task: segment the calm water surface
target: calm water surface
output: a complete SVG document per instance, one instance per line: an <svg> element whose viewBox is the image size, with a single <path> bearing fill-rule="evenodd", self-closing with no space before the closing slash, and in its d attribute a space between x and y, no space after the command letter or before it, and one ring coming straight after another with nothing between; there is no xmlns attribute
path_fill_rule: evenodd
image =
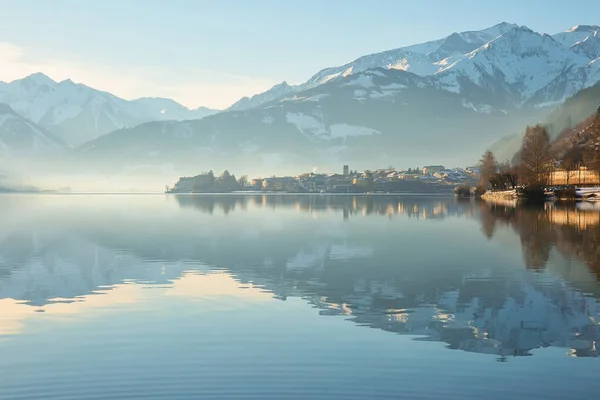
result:
<svg viewBox="0 0 600 400"><path fill-rule="evenodd" d="M600 338L600 210L590 205L519 208L438 197L254 196L14 196L0 196L0 399L318 399L598 399L600 395L600 361L597 357Z"/></svg>

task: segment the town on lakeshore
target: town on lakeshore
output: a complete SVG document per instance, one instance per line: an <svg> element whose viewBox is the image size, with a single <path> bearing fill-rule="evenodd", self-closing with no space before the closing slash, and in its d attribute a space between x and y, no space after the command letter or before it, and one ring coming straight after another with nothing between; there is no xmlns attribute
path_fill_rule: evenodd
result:
<svg viewBox="0 0 600 400"><path fill-rule="evenodd" d="M431 165L420 168L410 168L406 170L397 170L391 167L372 171L368 170L361 172L350 170L349 165L344 165L341 173L321 173L309 172L294 176L283 176L257 177L250 179L246 176L242 176L238 179L227 171L216 177L212 171L191 177L183 177L171 188L167 187L167 193L224 193L246 191L300 193L398 193L407 192L430 193L451 193L459 185L473 186L479 179L479 170L474 167L448 169L441 165Z"/></svg>

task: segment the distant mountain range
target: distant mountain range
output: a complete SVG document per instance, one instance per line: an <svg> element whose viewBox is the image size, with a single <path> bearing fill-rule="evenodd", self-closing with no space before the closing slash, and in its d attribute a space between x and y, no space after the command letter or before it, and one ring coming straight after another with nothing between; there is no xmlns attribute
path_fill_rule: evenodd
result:
<svg viewBox="0 0 600 400"><path fill-rule="evenodd" d="M194 121L149 123L110 133L80 147L74 157L98 167L109 161L112 166L172 163L201 170L217 170L230 169L252 174L289 173L316 168L320 170L337 170L345 162L359 169L393 165L419 165L439 161L461 165L472 160L491 143L506 133L519 130L527 122L534 122L538 118L527 119L530 114L514 108L509 112L491 107L483 109L469 103L459 94L438 89L430 80L405 71L376 69L324 84L262 106L243 111L229 111Z"/></svg>
<svg viewBox="0 0 600 400"><path fill-rule="evenodd" d="M7 154L13 156L30 155L43 156L54 154L55 155L65 152L69 147L60 139L40 126L16 113L11 107L5 104L0 104L0 150L3 154Z"/></svg>
<svg viewBox="0 0 600 400"><path fill-rule="evenodd" d="M227 111L198 121L151 123L111 133L84 145L79 150L83 159L101 162L111 158L115 165L163 162L196 165L200 168L227 168L257 173L339 168L341 163L349 163L359 168L371 168L385 164L405 166L433 163L457 165L473 162L491 144L508 134L521 132L527 124L540 121L557 105L570 96L600 80L600 62L592 58L600 51L597 26L578 26L554 36L537 33L525 27L504 23L480 31L456 33L439 40L362 57L343 66L324 69L303 84L294 86L283 83L266 92L238 101Z"/></svg>
<svg viewBox="0 0 600 400"><path fill-rule="evenodd" d="M56 82L42 73L37 73L9 83L0 82L0 102L9 105L19 114L51 132L69 146L76 146L115 130L134 126L148 121L198 119L217 111L202 107L192 111L170 99L158 98L143 98L131 101L124 100L109 93L97 90L82 84L75 83L70 80Z"/></svg>
<svg viewBox="0 0 600 400"><path fill-rule="evenodd" d="M301 85L278 84L268 91L236 102L227 110L211 116L212 110L189 110L167 99L144 99L128 101L67 81L57 83L40 74L0 86L0 101L11 105L15 111L52 133L67 145L75 147L68 160L89 164L97 168L135 168L141 165L171 165L185 170L232 169L253 174L296 172L301 170L338 168L344 162L356 168L372 168L384 165L415 166L430 163L462 165L474 162L494 141L507 155L518 140L505 136L523 131L526 125L544 120L552 110L568 98L600 81L600 27L581 25L551 36L509 23L502 23L486 29L452 34L442 39L365 56L341 66L323 69Z"/></svg>

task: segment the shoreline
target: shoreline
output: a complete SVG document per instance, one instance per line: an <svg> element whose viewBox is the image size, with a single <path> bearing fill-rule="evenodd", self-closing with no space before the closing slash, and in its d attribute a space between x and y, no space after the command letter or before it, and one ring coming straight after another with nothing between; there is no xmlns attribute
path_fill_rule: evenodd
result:
<svg viewBox="0 0 600 400"><path fill-rule="evenodd" d="M158 195L175 196L188 196L199 197L203 196L207 197L214 196L255 196L259 195L264 196L332 196L359 197L374 196L378 197L393 196L420 196L443 197L455 197L452 192L408 192L386 193L301 193L279 192L232 192L210 193L176 193L154 192L58 192L50 191L46 192L42 191L36 192L0 192L0 195L49 195L72 196L106 195L115 196L119 195L154 196Z"/></svg>

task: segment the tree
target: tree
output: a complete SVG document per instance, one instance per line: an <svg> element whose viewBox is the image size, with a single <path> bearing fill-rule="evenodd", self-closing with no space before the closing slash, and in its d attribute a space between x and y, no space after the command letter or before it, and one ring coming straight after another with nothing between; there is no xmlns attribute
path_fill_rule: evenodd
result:
<svg viewBox="0 0 600 400"><path fill-rule="evenodd" d="M217 186L219 191L225 192L229 192L238 189L238 184L236 180L235 176L230 174L226 169L219 177L217 180Z"/></svg>
<svg viewBox="0 0 600 400"><path fill-rule="evenodd" d="M595 172L600 178L600 106L592 123L589 143L588 148L589 149L587 157L589 160L587 163L590 169Z"/></svg>
<svg viewBox="0 0 600 400"><path fill-rule="evenodd" d="M210 170L207 175L207 180L206 185L210 188L208 189L213 190L216 182L214 174L212 170Z"/></svg>
<svg viewBox="0 0 600 400"><path fill-rule="evenodd" d="M576 145L571 148L565 153L563 157L562 164L565 170L566 178L566 182L567 186L570 182L570 179L573 172L579 169L579 167L583 161L583 153L582 148Z"/></svg>
<svg viewBox="0 0 600 400"><path fill-rule="evenodd" d="M371 189L374 182L374 173L369 170L366 170L364 173L366 181L367 188L370 190Z"/></svg>
<svg viewBox="0 0 600 400"><path fill-rule="evenodd" d="M523 181L528 188L533 191L541 191L548 181L549 173L552 168L552 155L550 145L550 139L547 130L544 126L538 124L532 127L528 127L525 134L521 151L521 173Z"/></svg>
<svg viewBox="0 0 600 400"><path fill-rule="evenodd" d="M238 180L238 184L243 188L247 186L248 182L248 176L246 175L242 175Z"/></svg>
<svg viewBox="0 0 600 400"><path fill-rule="evenodd" d="M519 172L518 167L514 166L509 163L506 163L499 167L502 175L503 174L505 182L508 188L514 188L518 185Z"/></svg>
<svg viewBox="0 0 600 400"><path fill-rule="evenodd" d="M489 181L493 189L508 189L516 187L518 180L518 169L507 162L498 164L497 168L498 172L491 177Z"/></svg>
<svg viewBox="0 0 600 400"><path fill-rule="evenodd" d="M498 170L497 163L495 158L492 152L488 150L485 152L480 161L480 173L481 171L480 180L480 185L487 189L490 185L490 180L493 176L497 174Z"/></svg>

